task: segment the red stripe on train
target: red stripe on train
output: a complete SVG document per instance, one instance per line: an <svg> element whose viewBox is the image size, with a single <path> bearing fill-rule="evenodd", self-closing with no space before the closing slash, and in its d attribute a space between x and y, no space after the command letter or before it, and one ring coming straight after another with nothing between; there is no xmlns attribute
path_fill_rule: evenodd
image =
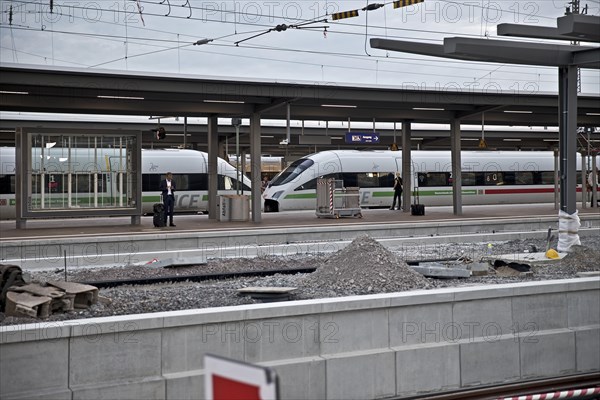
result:
<svg viewBox="0 0 600 400"><path fill-rule="evenodd" d="M529 189L525 188L521 188L519 189L484 189L484 194L531 194L550 193L554 193L554 188L533 188ZM583 190L579 187L575 190L579 193ZM597 191L600 192L600 186Z"/></svg>
<svg viewBox="0 0 600 400"><path fill-rule="evenodd" d="M485 194L530 194L549 193L553 193L555 189L551 188L523 188L519 189L484 189Z"/></svg>

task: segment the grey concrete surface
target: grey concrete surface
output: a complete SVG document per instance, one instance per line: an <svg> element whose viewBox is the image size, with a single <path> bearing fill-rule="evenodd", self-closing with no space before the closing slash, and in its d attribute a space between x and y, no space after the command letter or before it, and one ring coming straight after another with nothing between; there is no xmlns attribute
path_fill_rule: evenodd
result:
<svg viewBox="0 0 600 400"><path fill-rule="evenodd" d="M600 283L596 277L563 280L428 290L375 295L252 305L0 327L0 397L7 400L37 398L199 399L203 397L204 383L203 355L209 353L271 367L279 374L281 399L370 399L424 394L444 390L586 372L600 372L600 352L597 345L600 334Z"/></svg>
<svg viewBox="0 0 600 400"><path fill-rule="evenodd" d="M364 210L364 218L319 219L310 211L264 214L262 222L221 222L209 219L204 215L179 215L176 228L151 228L151 217L144 217L141 226L127 225L127 218L113 218L109 220L86 219L68 220L60 223L54 220L33 221L26 230L15 230L13 221L0 221L0 262L18 265L25 269L43 269L70 268L89 266L142 265L155 259L192 260L203 263L207 258L243 257L272 254L285 255L332 252L341 249L359 235L368 234L387 246L415 246L427 243L472 242L535 238L545 238L548 227L558 228L558 216L550 205L484 206L465 207L464 215L459 218L453 215L449 207L434 207L426 218L380 209ZM579 214L582 221L581 235L600 235L600 213L593 208Z"/></svg>

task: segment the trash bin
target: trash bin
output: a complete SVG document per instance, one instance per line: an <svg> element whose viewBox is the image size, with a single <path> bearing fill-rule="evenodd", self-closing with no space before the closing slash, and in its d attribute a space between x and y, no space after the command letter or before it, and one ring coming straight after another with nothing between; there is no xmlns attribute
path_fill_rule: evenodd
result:
<svg viewBox="0 0 600 400"><path fill-rule="evenodd" d="M231 219L231 195L221 195L223 196L219 196L219 201L218 220L221 221L230 221Z"/></svg>
<svg viewBox="0 0 600 400"><path fill-rule="evenodd" d="M230 213L230 221L244 222L249 220L249 195L230 195L230 203L229 207Z"/></svg>

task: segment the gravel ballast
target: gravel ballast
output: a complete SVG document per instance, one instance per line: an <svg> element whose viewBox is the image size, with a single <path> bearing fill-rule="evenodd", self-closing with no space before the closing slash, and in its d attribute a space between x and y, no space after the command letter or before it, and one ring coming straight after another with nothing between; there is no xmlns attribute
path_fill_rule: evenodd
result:
<svg viewBox="0 0 600 400"><path fill-rule="evenodd" d="M600 271L600 239L596 237L581 237L582 246L576 246L563 259L532 266L530 273L511 276L497 275L492 267L488 268L488 275L459 279L439 279L427 278L412 270L406 260L453 258L464 260L460 268L469 267L470 261L480 261L481 257L497 254L522 253L545 250L546 244L544 240L520 240L485 243L453 243L419 247L387 249L376 240L364 235L358 237L345 248L330 254L306 254L290 257L266 256L248 259L212 259L205 265L170 268L158 268L151 265L108 268L98 268L69 270L69 281L82 282L129 279L133 278L277 269L317 268L316 272L309 274L277 274L265 277L248 277L232 279L115 287L100 290L100 295L111 301L99 302L88 309L65 313L56 313L44 320L21 317L7 317L0 312L0 325L7 325L88 318L227 306L258 303L258 301L238 293L238 289L249 287L295 287L291 300L311 299L440 288L554 279L575 278L579 272ZM32 281L64 280L64 270L31 273Z"/></svg>

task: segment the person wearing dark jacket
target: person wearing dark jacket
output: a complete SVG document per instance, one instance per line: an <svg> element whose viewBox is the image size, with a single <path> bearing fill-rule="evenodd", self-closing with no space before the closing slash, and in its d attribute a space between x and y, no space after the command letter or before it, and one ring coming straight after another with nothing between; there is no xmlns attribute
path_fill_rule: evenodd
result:
<svg viewBox="0 0 600 400"><path fill-rule="evenodd" d="M174 194L176 189L175 183L172 179L172 173L167 171L166 178L161 181L159 187L162 193L163 203L165 207L165 211L164 222L166 226L166 221L168 215L169 218L169 226L175 227L173 219L175 200Z"/></svg>
<svg viewBox="0 0 600 400"><path fill-rule="evenodd" d="M400 175L400 173L396 173L396 177L395 175L393 190L394 188L394 195L392 205L389 210L394 210L395 208L396 201L398 201L398 210L401 210L402 206L401 207L402 202L401 197L403 190L402 183L402 179Z"/></svg>

